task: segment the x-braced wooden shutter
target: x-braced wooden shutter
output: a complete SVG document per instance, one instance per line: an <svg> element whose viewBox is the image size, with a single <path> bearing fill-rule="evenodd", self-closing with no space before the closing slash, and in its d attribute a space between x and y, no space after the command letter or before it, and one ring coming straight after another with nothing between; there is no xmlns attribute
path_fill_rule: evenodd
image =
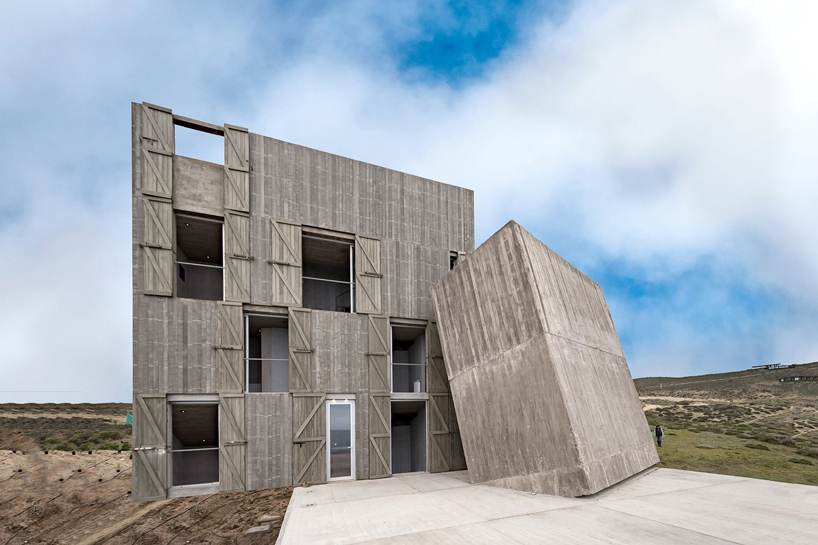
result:
<svg viewBox="0 0 818 545"><path fill-rule="evenodd" d="M149 501L166 499L168 484L167 473L167 405L165 395L136 395L134 404L133 437L134 452L133 463L133 496L136 501Z"/></svg>
<svg viewBox="0 0 818 545"><path fill-rule="evenodd" d="M464 452L458 423L452 395L450 393L449 398L449 417L450 439L450 450L451 454L450 463L450 470L455 471L468 469Z"/></svg>
<svg viewBox="0 0 818 545"><path fill-rule="evenodd" d="M355 312L363 314L380 314L382 306L382 280L381 249L381 240L371 237L356 235L355 266Z"/></svg>
<svg viewBox="0 0 818 545"><path fill-rule="evenodd" d="M225 176L224 185L224 209L249 212L249 134L248 129L225 124L224 129L225 160L224 167Z"/></svg>
<svg viewBox="0 0 818 545"><path fill-rule="evenodd" d="M447 374L437 324L433 321L428 324L426 329L427 367L430 397L429 437L430 449L430 472L461 470L466 468L462 445Z"/></svg>
<svg viewBox="0 0 818 545"><path fill-rule="evenodd" d="M218 392L244 392L243 336L242 309L241 303L217 302L218 316L218 338L216 346L218 364L217 383L216 388Z"/></svg>
<svg viewBox="0 0 818 545"><path fill-rule="evenodd" d="M246 466L245 403L244 394L220 394L219 402L219 492L233 492L245 490Z"/></svg>
<svg viewBox="0 0 818 545"><path fill-rule="evenodd" d="M382 478L391 476L391 405L390 394L380 394L369 392L369 454L370 478Z"/></svg>
<svg viewBox="0 0 818 545"><path fill-rule="evenodd" d="M302 305L302 254L301 225L281 220L271 220L271 257L269 261L273 269L272 276L272 304L277 305L298 307Z"/></svg>
<svg viewBox="0 0 818 545"><path fill-rule="evenodd" d="M312 336L312 315L310 309L298 309L290 307L288 311L289 319L288 327L289 347L289 388L291 392L308 392L312 390L312 363L313 359Z"/></svg>
<svg viewBox="0 0 818 545"><path fill-rule="evenodd" d="M368 349L366 353L369 379L369 448L370 478L379 478L391 476L391 373L389 357L389 318L385 316L378 316L368 315Z"/></svg>
<svg viewBox="0 0 818 545"><path fill-rule="evenodd" d="M298 485L302 483L321 483L326 482L326 423L325 408L326 394L320 393L293 393L293 484Z"/></svg>
<svg viewBox="0 0 818 545"><path fill-rule="evenodd" d="M442 472L451 470L451 447L449 407L450 394L446 393L429 393L429 429L430 449L429 472Z"/></svg>
<svg viewBox="0 0 818 545"><path fill-rule="evenodd" d="M450 391L449 383L436 322L429 322L426 329L427 368L429 389L429 393L444 393L448 394Z"/></svg>
<svg viewBox="0 0 818 545"><path fill-rule="evenodd" d="M172 279L174 262L172 246L173 234L173 213L171 201L167 199L142 195L142 237L141 241L143 290L144 294L171 296L173 291Z"/></svg>
<svg viewBox="0 0 818 545"><path fill-rule="evenodd" d="M172 195L172 161L175 147L174 140L174 129L172 111L168 109L146 103L142 103L141 133L140 137L142 156L141 181L141 193L170 199Z"/></svg>
<svg viewBox="0 0 818 545"><path fill-rule="evenodd" d="M225 237L224 260L226 269L225 274L225 300L232 301L250 302L250 219L249 214L226 209L224 215Z"/></svg>
<svg viewBox="0 0 818 545"><path fill-rule="evenodd" d="M389 358L389 318L385 316L378 316L368 315L368 349L366 353L369 381L369 392L382 392L389 393L391 389L391 372Z"/></svg>

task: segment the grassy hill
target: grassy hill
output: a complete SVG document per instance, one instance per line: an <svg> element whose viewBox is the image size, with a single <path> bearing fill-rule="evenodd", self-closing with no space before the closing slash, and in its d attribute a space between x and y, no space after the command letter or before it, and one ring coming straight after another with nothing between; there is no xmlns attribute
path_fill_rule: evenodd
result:
<svg viewBox="0 0 818 545"><path fill-rule="evenodd" d="M635 383L651 426L661 422L667 434L666 441L660 452L661 466L818 485L818 382L780 382L783 377L818 376L818 362L777 370L753 370L679 378L655 377L636 379Z"/></svg>

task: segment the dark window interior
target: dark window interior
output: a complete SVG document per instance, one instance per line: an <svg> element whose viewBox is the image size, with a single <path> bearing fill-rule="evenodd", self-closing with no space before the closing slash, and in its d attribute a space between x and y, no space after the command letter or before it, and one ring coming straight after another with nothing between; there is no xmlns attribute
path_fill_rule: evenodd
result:
<svg viewBox="0 0 818 545"><path fill-rule="evenodd" d="M177 265L176 288L177 297L194 299L223 300L223 281L222 222L180 214L176 217L176 259Z"/></svg>
<svg viewBox="0 0 818 545"><path fill-rule="evenodd" d="M305 308L343 312L352 312L351 248L350 244L342 241L305 235L302 240L303 281L303 304Z"/></svg>
<svg viewBox="0 0 818 545"><path fill-rule="evenodd" d="M206 404L185 404L171 404L172 442L172 486L178 486L211 483L219 482L218 405L214 403Z"/></svg>
<svg viewBox="0 0 818 545"><path fill-rule="evenodd" d="M392 415L392 473L396 474L423 471L427 470L426 457L426 401L393 401L391 405Z"/></svg>

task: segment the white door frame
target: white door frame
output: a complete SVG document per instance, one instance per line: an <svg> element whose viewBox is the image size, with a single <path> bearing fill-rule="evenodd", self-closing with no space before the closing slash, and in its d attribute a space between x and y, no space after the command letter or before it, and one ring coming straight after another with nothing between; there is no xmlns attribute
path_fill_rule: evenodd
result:
<svg viewBox="0 0 818 545"><path fill-rule="evenodd" d="M354 395L350 395L348 398L340 399L330 399L329 396L325 403L326 405L326 411L325 415L326 421L326 471L327 481L356 480L356 437L355 402ZM331 432L330 409L331 405L349 405L350 409L350 433L351 449L350 476L331 478L331 468L330 464L331 458Z"/></svg>

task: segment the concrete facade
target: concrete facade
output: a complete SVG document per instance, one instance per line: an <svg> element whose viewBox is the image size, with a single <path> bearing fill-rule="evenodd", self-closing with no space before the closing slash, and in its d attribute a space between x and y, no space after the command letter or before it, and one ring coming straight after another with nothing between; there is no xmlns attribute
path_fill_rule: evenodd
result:
<svg viewBox="0 0 818 545"><path fill-rule="evenodd" d="M133 498L150 501L172 495L257 489L327 481L330 455L329 405L354 403L353 479L391 476L391 403L409 400L425 404L425 441L415 440L411 447L425 449L426 471L439 472L466 468L444 366L431 299L431 286L450 269L451 263L474 248L473 191L269 138L229 124L216 125L183 117L164 107L144 103L132 105L133 331L134 440ZM175 440L172 406L197 403L218 405L217 444L206 443L207 452L218 453L218 482L184 488L173 486L174 464L183 464L192 445ZM269 383L282 384L281 373L286 369L288 385L283 391L251 392L251 345L265 345L248 326L250 318L264 321L258 328L287 327L286 360ZM421 357L423 391L392 392L392 329L409 325L425 335L425 353ZM197 130L224 138L224 163L218 164L176 154L176 130ZM349 272L347 280L340 281L323 265L339 246ZM323 301L332 293L332 309L309 308L306 296ZM263 348L271 367L278 350ZM186 432L191 436L202 432L190 424ZM282 337L261 332L265 340ZM222 236L208 237L215 228ZM310 274L327 277L311 281Z"/></svg>
<svg viewBox="0 0 818 545"><path fill-rule="evenodd" d="M471 481L526 491L574 497L596 493L657 463L659 459L609 311L600 287L574 268L513 221L508 223L436 284L433 295L445 360Z"/></svg>

